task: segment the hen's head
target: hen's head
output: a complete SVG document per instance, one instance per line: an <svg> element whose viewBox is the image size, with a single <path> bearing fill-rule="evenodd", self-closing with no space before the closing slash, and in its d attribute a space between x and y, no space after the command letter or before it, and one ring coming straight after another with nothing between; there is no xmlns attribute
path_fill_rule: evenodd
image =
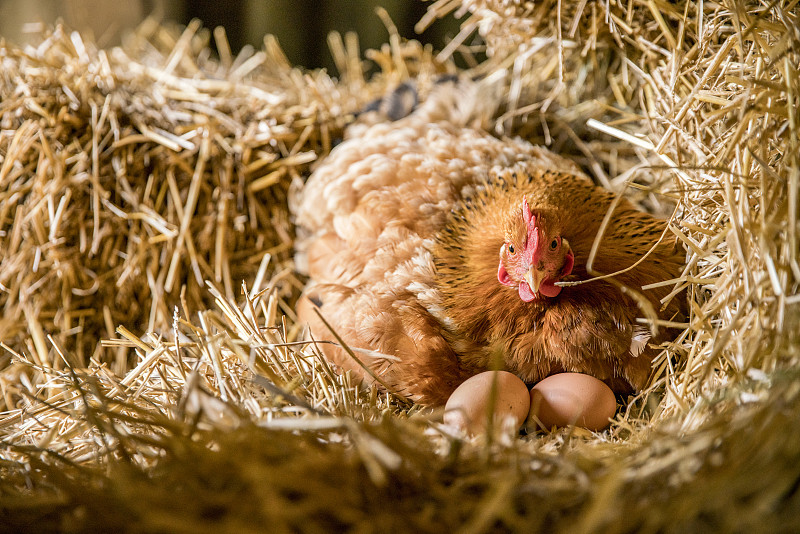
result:
<svg viewBox="0 0 800 534"><path fill-rule="evenodd" d="M523 197L521 210L515 210L505 227L505 241L500 250L500 259L497 277L501 284L518 288L520 298L526 302L543 297L556 297L562 288L554 284L571 273L574 263L574 255L567 240L562 237L559 221L553 214L529 210L527 199Z"/></svg>

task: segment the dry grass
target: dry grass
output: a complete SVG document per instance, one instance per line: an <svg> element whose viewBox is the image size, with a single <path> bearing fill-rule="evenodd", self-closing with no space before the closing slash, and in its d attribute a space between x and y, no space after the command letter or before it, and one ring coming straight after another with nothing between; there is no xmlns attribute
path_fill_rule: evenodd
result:
<svg viewBox="0 0 800 534"><path fill-rule="evenodd" d="M352 40L330 40L343 74L339 80L290 68L270 39L260 53L210 60L204 31L193 25L181 34L150 23L121 48L103 52L59 28L33 50L0 44L3 72L0 82L0 293L2 338L7 354L0 379L3 396L0 513L9 530L248 531L500 531L593 532L791 531L800 529L800 431L798 211L800 56L797 2L748 3L556 0L524 4L441 0L430 5L432 17L459 9L468 14L461 34L437 57L392 33L388 46L371 54L382 73L365 82ZM408 76L424 83L436 72L453 71L448 56L462 53L473 65L467 73L505 75L507 85L495 131L519 134L575 157L597 180L672 218L670 229L687 247L687 266L675 289L688 288L691 315L657 362L652 388L628 404L608 431L595 435L575 429L520 438L495 434L468 442L446 434L433 414L371 390L360 390L328 367L312 343L299 343L291 302L301 284L291 272L292 231L285 200L365 103ZM484 39L490 60L477 62L476 28Z"/></svg>

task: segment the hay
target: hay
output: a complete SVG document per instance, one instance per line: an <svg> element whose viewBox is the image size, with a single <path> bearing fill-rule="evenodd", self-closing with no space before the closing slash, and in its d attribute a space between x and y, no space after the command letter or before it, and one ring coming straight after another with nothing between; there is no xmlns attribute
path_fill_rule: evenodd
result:
<svg viewBox="0 0 800 534"><path fill-rule="evenodd" d="M391 33L389 46L370 54L382 72L366 83L352 41L331 40L341 79L291 69L270 39L261 52L210 60L204 31L193 25L181 34L148 23L123 48L101 51L59 28L33 50L0 46L4 68L0 108L0 277L6 364L0 376L3 397L0 506L4 526L11 530L249 531L501 531L594 532L791 531L800 529L800 435L798 250L797 246L799 45L797 4L548 1L524 3L441 0L430 5L430 18L463 11L463 30L439 56ZM505 76L508 87L495 131L519 134L575 157L600 182L671 218L670 230L687 246L687 268L674 287L688 290L691 315L657 361L653 386L621 410L611 428L599 435L572 429L520 438L499 434L466 441L440 427L436 414L403 404L376 390L362 390L329 368L313 343L299 342L291 302L301 284L292 274L286 195L290 187L300 187L312 159L323 157L357 109L398 81L449 71L451 54L467 56L470 76ZM490 59L479 63L473 32L479 31Z"/></svg>

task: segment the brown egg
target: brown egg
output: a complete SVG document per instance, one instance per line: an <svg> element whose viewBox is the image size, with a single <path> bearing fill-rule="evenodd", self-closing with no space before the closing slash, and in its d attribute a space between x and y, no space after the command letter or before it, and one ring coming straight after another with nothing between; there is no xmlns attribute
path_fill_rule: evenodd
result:
<svg viewBox="0 0 800 534"><path fill-rule="evenodd" d="M513 374L505 371L487 371L476 375L466 380L452 393L445 406L444 422L473 435L484 433L489 426L490 415L495 429L508 424L518 430L528 416L530 405L530 395L524 382Z"/></svg>
<svg viewBox="0 0 800 534"><path fill-rule="evenodd" d="M576 425L596 432L607 427L616 410L616 401L612 390L604 383L598 379L589 375L578 373L560 373L546 378L537 383L530 392L531 402L530 414L527 423L529 428L538 427L535 416L546 429Z"/></svg>

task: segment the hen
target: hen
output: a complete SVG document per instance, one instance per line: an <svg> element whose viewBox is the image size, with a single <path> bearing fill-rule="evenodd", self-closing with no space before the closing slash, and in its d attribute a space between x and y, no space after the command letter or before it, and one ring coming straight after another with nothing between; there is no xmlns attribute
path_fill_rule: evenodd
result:
<svg viewBox="0 0 800 534"><path fill-rule="evenodd" d="M335 148L308 180L296 204L298 266L311 278L297 310L317 339L334 339L313 308L318 305L320 313L356 355L357 359L335 344L319 344L326 358L370 383L377 378L391 390L420 403L440 406L468 376L499 366L532 383L558 372L584 372L607 382L618 394L641 389L647 382L655 349L646 345L650 332L635 321L642 313L628 288L639 292L658 310L667 288L642 290L642 286L674 278L681 272L682 259L675 242L661 239L666 223L636 209L627 200L619 198L593 260L593 273L614 273L630 267L649 252L641 263L611 278L562 287L556 283L591 279L586 264L600 226L616 196L597 186L570 161L519 139L498 139L469 126L479 95L473 85L438 91L409 116L396 121L352 128L348 139ZM671 318L680 308L674 299L660 315Z"/></svg>

